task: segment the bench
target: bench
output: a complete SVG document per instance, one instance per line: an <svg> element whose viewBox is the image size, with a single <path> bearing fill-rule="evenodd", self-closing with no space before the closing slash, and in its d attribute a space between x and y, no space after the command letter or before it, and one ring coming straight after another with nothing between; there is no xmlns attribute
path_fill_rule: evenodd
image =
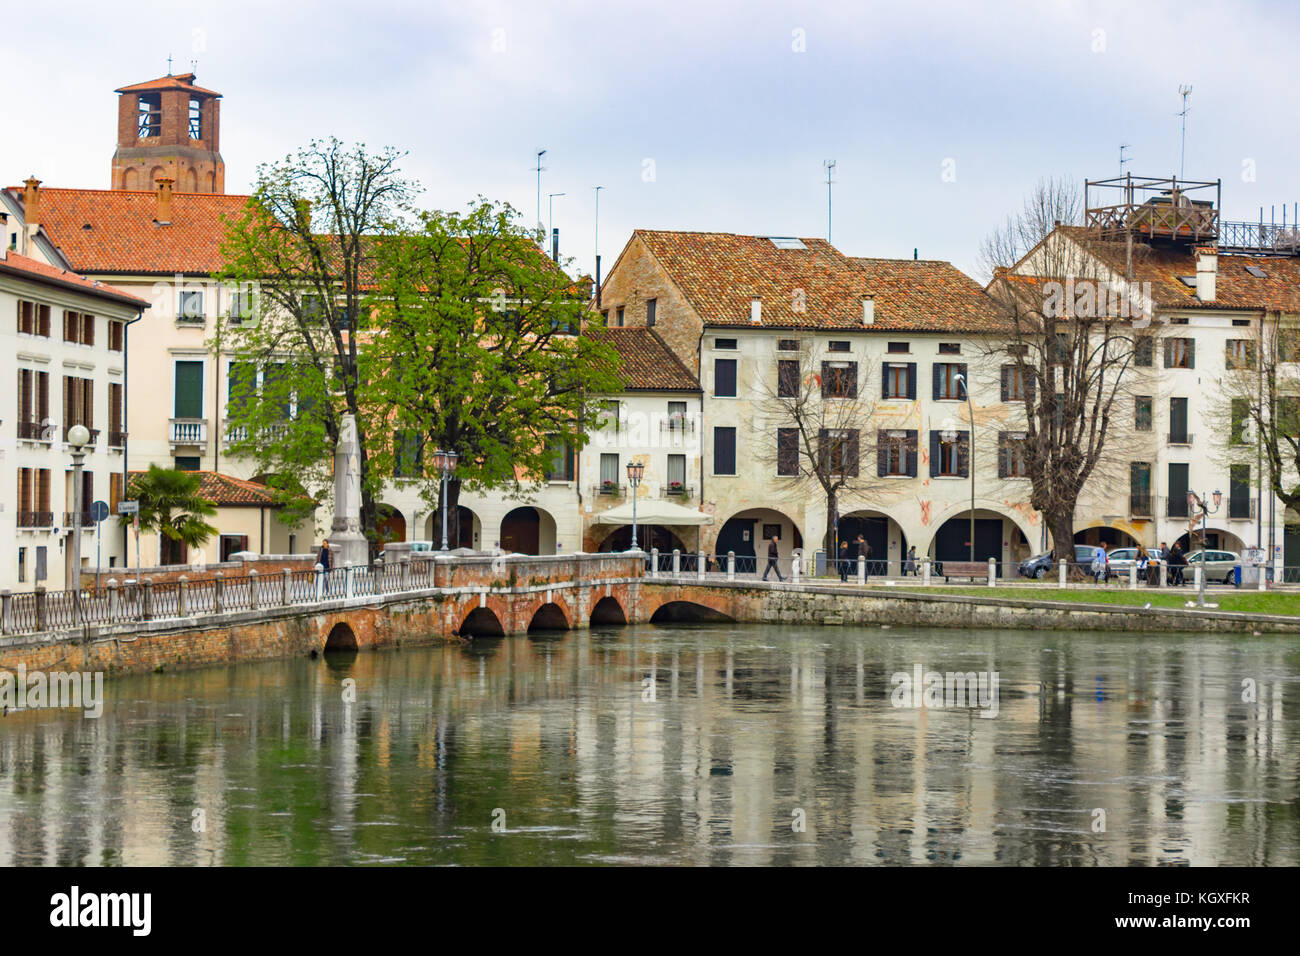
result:
<svg viewBox="0 0 1300 956"><path fill-rule="evenodd" d="M979 562L973 562L943 561L936 572L944 577L945 584L950 577L965 577L972 580L976 579L987 580L989 566L987 561Z"/></svg>

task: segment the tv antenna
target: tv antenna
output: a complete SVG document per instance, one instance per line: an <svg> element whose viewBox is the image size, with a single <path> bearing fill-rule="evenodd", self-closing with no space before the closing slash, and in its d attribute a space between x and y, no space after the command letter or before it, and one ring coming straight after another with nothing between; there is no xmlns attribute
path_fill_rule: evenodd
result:
<svg viewBox="0 0 1300 956"><path fill-rule="evenodd" d="M1120 174L1123 175L1125 165L1132 160L1125 156L1125 151L1131 148L1131 144L1121 144L1119 147L1120 157L1119 164L1120 170Z"/></svg>
<svg viewBox="0 0 1300 956"><path fill-rule="evenodd" d="M1180 170L1180 178L1184 177L1185 171L1186 116L1190 109L1188 105L1188 100L1192 92L1192 85L1179 85L1179 94L1182 98L1183 102L1183 106L1182 111L1178 114L1182 118L1181 127Z"/></svg>
<svg viewBox="0 0 1300 956"><path fill-rule="evenodd" d="M823 163L826 173L826 177L828 209L828 217L827 238L828 244L831 240L832 212L832 189L833 181L832 174L837 164L835 160L831 159L826 159Z"/></svg>

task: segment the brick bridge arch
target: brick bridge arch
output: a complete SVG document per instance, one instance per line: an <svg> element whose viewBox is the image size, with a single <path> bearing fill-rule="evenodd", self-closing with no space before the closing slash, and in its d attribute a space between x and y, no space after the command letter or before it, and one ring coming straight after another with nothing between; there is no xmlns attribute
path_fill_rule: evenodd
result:
<svg viewBox="0 0 1300 956"><path fill-rule="evenodd" d="M726 620L734 621L746 618L741 609L745 604L762 599L762 592L741 588L713 588L706 585L683 584L655 585L641 587L637 618L641 621L654 621L657 613L661 620Z"/></svg>

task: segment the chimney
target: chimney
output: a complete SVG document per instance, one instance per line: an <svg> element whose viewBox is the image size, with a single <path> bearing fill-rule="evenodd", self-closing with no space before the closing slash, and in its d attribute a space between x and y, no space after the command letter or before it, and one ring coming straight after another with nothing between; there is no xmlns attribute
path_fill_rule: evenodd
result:
<svg viewBox="0 0 1300 956"><path fill-rule="evenodd" d="M158 224L170 224L172 220L172 187L175 180L165 177L155 180L156 213L155 220Z"/></svg>
<svg viewBox="0 0 1300 956"><path fill-rule="evenodd" d="M1211 302L1215 300L1216 296L1217 262L1217 250L1213 247L1201 247L1196 249L1196 297L1203 302Z"/></svg>
<svg viewBox="0 0 1300 956"><path fill-rule="evenodd" d="M595 261L595 300L597 309L601 308L601 257L596 254Z"/></svg>
<svg viewBox="0 0 1300 956"><path fill-rule="evenodd" d="M552 228L552 242L551 257L553 261L558 262L559 242L559 228Z"/></svg>
<svg viewBox="0 0 1300 956"><path fill-rule="evenodd" d="M39 186L41 181L33 177L29 177L25 182L24 203L24 217L26 225L30 228L38 227L40 223L40 197Z"/></svg>
<svg viewBox="0 0 1300 956"><path fill-rule="evenodd" d="M762 319L762 308L761 297L757 296L751 297L750 321L753 323L761 323Z"/></svg>
<svg viewBox="0 0 1300 956"><path fill-rule="evenodd" d="M872 297L862 297L862 325L869 326L874 323L874 302Z"/></svg>

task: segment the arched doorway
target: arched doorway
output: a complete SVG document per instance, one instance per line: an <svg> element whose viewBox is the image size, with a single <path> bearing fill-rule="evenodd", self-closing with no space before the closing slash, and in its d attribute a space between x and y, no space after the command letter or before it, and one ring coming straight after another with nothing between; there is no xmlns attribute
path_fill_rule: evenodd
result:
<svg viewBox="0 0 1300 956"><path fill-rule="evenodd" d="M1239 536L1229 531L1208 526L1205 532L1205 542L1204 547L1208 550L1222 550L1234 552L1239 554L1247 547ZM1195 551L1201 549L1201 531L1198 526L1193 536L1185 532L1170 545L1177 544L1184 552Z"/></svg>
<svg viewBox="0 0 1300 956"><path fill-rule="evenodd" d="M534 613L528 627L529 633L544 631L561 631L569 629L569 623L563 609L553 602L544 604Z"/></svg>
<svg viewBox="0 0 1300 956"><path fill-rule="evenodd" d="M1026 515L1014 509L1005 510L996 503L980 504L978 500L975 515L975 560L983 562L992 557L997 561L1000 577L1015 577L1018 560L1030 551L1030 544L1041 529L1035 527ZM928 555L933 561L971 561L970 547L971 513L969 507L954 506L936 518L936 530L924 549L918 548L918 555Z"/></svg>
<svg viewBox="0 0 1300 956"><path fill-rule="evenodd" d="M775 535L777 539L780 566L788 570L790 556L794 550L803 548L802 534L794 520L774 509L755 508L737 512L720 527L714 550L718 566L725 569L728 552L735 552L737 573L761 572L766 560L768 546L766 542Z"/></svg>
<svg viewBox="0 0 1300 956"><path fill-rule="evenodd" d="M487 636L496 637L504 636L504 629L499 619L494 612L485 607L477 607L469 613L457 631L458 636L467 637Z"/></svg>
<svg viewBox="0 0 1300 956"><path fill-rule="evenodd" d="M851 565L851 573L856 573L856 539L861 533L869 547L868 575L882 575L901 574L903 562L908 549L907 537L899 524L883 512L865 509L859 509L839 517L837 525L836 558L847 551ZM842 541L848 546L841 551L839 546Z"/></svg>
<svg viewBox="0 0 1300 956"><path fill-rule="evenodd" d="M459 531L459 538L449 541L450 548L462 548L481 551L481 522L477 515L469 508L462 505L457 508ZM428 515L424 527L425 540L440 544L442 539L441 515L435 510Z"/></svg>
<svg viewBox="0 0 1300 956"><path fill-rule="evenodd" d="M331 629L327 637L324 647L324 653L343 652L358 652L358 643L355 634L350 626L343 622L337 622Z"/></svg>
<svg viewBox="0 0 1300 956"><path fill-rule="evenodd" d="M500 546L505 551L523 554L539 555L556 553L556 526L554 518L547 511L531 506L523 506L510 511L502 520L500 532Z"/></svg>
<svg viewBox="0 0 1300 956"><path fill-rule="evenodd" d="M601 598L592 609L590 622L593 626L612 625L625 625L627 621L623 608L615 598L607 596Z"/></svg>
<svg viewBox="0 0 1300 956"><path fill-rule="evenodd" d="M376 506L376 530L381 542L387 543L396 542L402 542L406 540L406 520L401 511L390 505L381 503Z"/></svg>

